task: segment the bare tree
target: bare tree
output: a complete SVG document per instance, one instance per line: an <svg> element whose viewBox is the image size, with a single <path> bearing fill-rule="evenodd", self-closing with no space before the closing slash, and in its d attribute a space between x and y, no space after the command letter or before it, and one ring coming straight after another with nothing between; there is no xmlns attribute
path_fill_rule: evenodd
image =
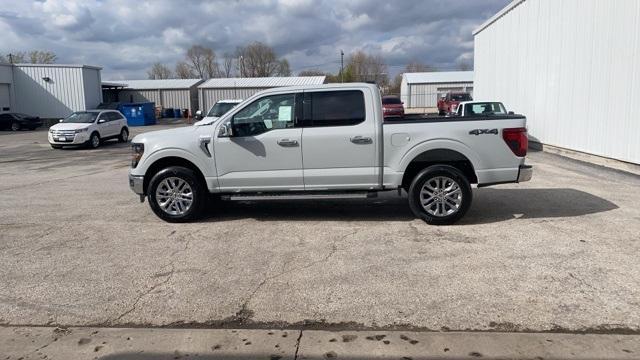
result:
<svg viewBox="0 0 640 360"><path fill-rule="evenodd" d="M223 61L222 65L221 74L220 75L227 78L231 77L233 73L234 65L235 58L233 54L226 52L223 56Z"/></svg>
<svg viewBox="0 0 640 360"><path fill-rule="evenodd" d="M277 75L280 76L286 77L291 76L291 72L289 63L287 59L281 59L279 62L278 66Z"/></svg>
<svg viewBox="0 0 640 360"><path fill-rule="evenodd" d="M219 76L219 70L215 53L213 49L204 47L199 45L193 45L187 52L186 57L189 65L194 74L203 79L207 79Z"/></svg>
<svg viewBox="0 0 640 360"><path fill-rule="evenodd" d="M298 76L327 76L327 74L319 70L315 69L310 69L308 70L299 71Z"/></svg>
<svg viewBox="0 0 640 360"><path fill-rule="evenodd" d="M175 74L177 78L182 79L191 79L196 78L196 75L191 68L187 63L183 61L179 61L176 65L175 70Z"/></svg>
<svg viewBox="0 0 640 360"><path fill-rule="evenodd" d="M267 77L279 74L281 70L286 72L286 67L288 67L288 62L285 64L278 60L274 50L270 47L260 42L256 42L244 47L237 47L236 54L239 60L238 68L241 76L252 77Z"/></svg>
<svg viewBox="0 0 640 360"><path fill-rule="evenodd" d="M29 59L32 64L51 64L55 62L57 58L56 54L52 52L48 51L33 50L28 53L28 55Z"/></svg>
<svg viewBox="0 0 640 360"><path fill-rule="evenodd" d="M387 66L383 58L379 55L370 55L360 50L349 56L345 70L345 81L374 82L381 87L387 87L389 82Z"/></svg>
<svg viewBox="0 0 640 360"><path fill-rule="evenodd" d="M172 77L171 71L167 66L163 64L158 62L159 63L154 63L151 68L147 73L148 77L148 79L168 79Z"/></svg>
<svg viewBox="0 0 640 360"><path fill-rule="evenodd" d="M411 61L405 68L405 72L411 73L412 72L433 72L438 70L434 67L430 65L418 62L419 61Z"/></svg>
<svg viewBox="0 0 640 360"><path fill-rule="evenodd" d="M458 61L456 65L456 69L460 71L468 71L473 70L473 68L471 64L466 60L461 59L461 60Z"/></svg>

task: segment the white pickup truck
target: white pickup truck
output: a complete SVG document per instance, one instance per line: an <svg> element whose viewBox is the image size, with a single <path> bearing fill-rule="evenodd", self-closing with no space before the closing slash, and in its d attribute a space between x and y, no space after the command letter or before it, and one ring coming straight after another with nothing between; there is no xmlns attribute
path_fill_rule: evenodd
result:
<svg viewBox="0 0 640 360"><path fill-rule="evenodd" d="M430 224L450 224L461 218L469 208L472 198L471 183L480 186L527 181L532 177L532 168L524 164L527 148L526 118L518 115L459 118L428 117L404 121L384 122L379 89L375 85L352 83L293 87L269 89L255 94L209 125L187 127L144 133L132 139L132 162L129 174L129 185L142 201L148 196L151 209L162 219L172 222L189 221L199 216L213 193L226 200L297 199L372 197L381 191L406 190L409 206L415 215Z"/></svg>

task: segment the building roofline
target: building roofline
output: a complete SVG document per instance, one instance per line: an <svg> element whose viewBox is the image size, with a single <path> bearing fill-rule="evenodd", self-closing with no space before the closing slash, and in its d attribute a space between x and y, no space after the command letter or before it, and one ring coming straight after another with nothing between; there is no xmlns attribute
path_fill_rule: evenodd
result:
<svg viewBox="0 0 640 360"><path fill-rule="evenodd" d="M17 64L12 64L13 66L20 67L47 67L70 68L85 68L89 69L102 70L102 67L98 66L89 65L77 64L42 64L20 63L15 63Z"/></svg>
<svg viewBox="0 0 640 360"><path fill-rule="evenodd" d="M504 16L509 12L527 0L514 0L478 27L472 32L473 36L477 35L479 33L497 21Z"/></svg>

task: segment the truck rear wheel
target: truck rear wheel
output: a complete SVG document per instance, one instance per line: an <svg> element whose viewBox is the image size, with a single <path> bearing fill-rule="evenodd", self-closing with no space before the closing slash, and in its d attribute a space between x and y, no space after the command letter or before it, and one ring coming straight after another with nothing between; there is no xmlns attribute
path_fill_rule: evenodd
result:
<svg viewBox="0 0 640 360"><path fill-rule="evenodd" d="M471 205L472 197L472 192L470 184L468 180L462 172L456 168L448 165L435 165L426 168L417 175L412 182L408 192L409 202L410 207L413 213L427 223L433 225L444 225L453 224L465 214Z"/></svg>
<svg viewBox="0 0 640 360"><path fill-rule="evenodd" d="M149 183L147 194L150 206L156 215L167 222L186 222L196 219L201 215L205 200L207 196L204 184L202 184L193 170L186 168L177 166L173 166L164 169L155 174Z"/></svg>

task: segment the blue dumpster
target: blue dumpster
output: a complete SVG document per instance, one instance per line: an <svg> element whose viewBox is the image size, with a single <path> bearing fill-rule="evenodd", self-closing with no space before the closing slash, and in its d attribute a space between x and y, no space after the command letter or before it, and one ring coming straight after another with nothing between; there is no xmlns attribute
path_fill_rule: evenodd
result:
<svg viewBox="0 0 640 360"><path fill-rule="evenodd" d="M118 109L126 118L129 126L139 126L152 125L156 124L155 109L155 103L151 102L145 103L119 103Z"/></svg>

